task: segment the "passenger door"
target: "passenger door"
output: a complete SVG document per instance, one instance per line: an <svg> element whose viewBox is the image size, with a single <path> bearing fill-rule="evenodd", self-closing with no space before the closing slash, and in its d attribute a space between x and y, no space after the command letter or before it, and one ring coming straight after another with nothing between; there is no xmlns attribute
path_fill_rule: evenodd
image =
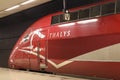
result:
<svg viewBox="0 0 120 80"><path fill-rule="evenodd" d="M39 53L40 57L40 69L42 70L47 68L47 64L48 54L48 38L47 33L48 35L48 30L42 30L41 32L40 45L40 50L39 48L40 54Z"/></svg>
<svg viewBox="0 0 120 80"><path fill-rule="evenodd" d="M33 46L31 50L31 54L29 56L30 65L30 69L35 70L42 70L46 68L47 68L47 58L48 54L47 45L48 42L47 37L47 30L41 30L43 31L39 30L34 31L35 33L36 34L33 33L32 37L31 46Z"/></svg>

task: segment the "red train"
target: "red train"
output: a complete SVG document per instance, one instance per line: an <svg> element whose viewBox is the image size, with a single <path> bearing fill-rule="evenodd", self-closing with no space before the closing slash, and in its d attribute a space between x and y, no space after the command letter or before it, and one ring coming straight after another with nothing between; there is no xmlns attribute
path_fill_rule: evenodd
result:
<svg viewBox="0 0 120 80"><path fill-rule="evenodd" d="M10 68L19 69L28 69L35 70L40 71L38 70L43 70L56 73L61 73L75 75L82 75L89 76L106 78L116 80L120 80L120 13L120 0L104 0L106 1L87 6L75 8L68 11L65 12L67 13L59 12L48 15L40 19L36 22L30 27L24 33L20 38L14 47L9 59L9 64Z"/></svg>

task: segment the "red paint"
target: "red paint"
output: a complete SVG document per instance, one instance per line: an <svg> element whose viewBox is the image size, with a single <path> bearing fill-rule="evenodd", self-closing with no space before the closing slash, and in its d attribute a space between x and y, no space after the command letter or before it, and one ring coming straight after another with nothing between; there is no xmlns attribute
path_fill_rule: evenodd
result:
<svg viewBox="0 0 120 80"><path fill-rule="evenodd" d="M120 80L120 62L104 62L80 61L75 61L66 65L63 66L57 69L46 60L50 60L57 64L61 64L60 63L70 59L92 51L100 49L111 45L120 43L120 14L116 14L102 17L97 18L95 18L99 20L97 22L82 24L78 24L77 22L79 21L69 22L70 23L74 23L74 25L64 27L60 27L58 26L62 24L55 25L51 25L51 18L53 15L57 15L62 13L60 12L52 14L42 18L33 24L20 38L16 44L10 56L9 61L9 65L11 68L20 69L25 69L40 70L40 66L39 65L43 64L47 65L47 66L46 70L59 73L64 73L68 74L81 75L94 76L99 77L108 78L116 80ZM31 34L32 33L26 42L21 42L27 34ZM42 34L45 36L41 36L44 38L40 38L37 34L37 32L35 32L38 28L41 35ZM37 56L41 55L45 57L45 59L44 60L41 56L40 58ZM31 52L38 53L39 54L30 54ZM40 48L38 52L37 47L39 47ZM25 50L29 52L22 51L20 50ZM33 33L35 33L35 34L33 37ZM25 48L27 47L32 47L30 48ZM63 24L68 24L66 23L65 23ZM52 35L52 39L51 37Z"/></svg>

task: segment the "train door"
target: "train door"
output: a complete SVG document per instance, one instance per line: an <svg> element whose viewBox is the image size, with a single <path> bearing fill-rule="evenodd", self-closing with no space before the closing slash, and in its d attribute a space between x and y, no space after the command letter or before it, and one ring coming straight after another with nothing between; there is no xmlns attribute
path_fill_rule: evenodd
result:
<svg viewBox="0 0 120 80"><path fill-rule="evenodd" d="M31 51L29 58L29 63L30 67L29 65L30 69L35 70L42 70L46 68L47 68L47 53L48 55L47 46L47 42L48 44L47 37L47 31L45 30L43 31L38 30L34 31L31 37L30 45L32 46L31 50L30 53Z"/></svg>
<svg viewBox="0 0 120 80"><path fill-rule="evenodd" d="M31 52L30 61L30 69L35 70L43 70L47 68L47 64L48 52L48 48L47 50L48 44L48 39L47 38L48 30L42 30L42 31L38 29L39 30L34 31L32 37L31 38L31 42L30 40L31 44L30 42L31 46L33 46L33 48L31 50L32 54Z"/></svg>
<svg viewBox="0 0 120 80"><path fill-rule="evenodd" d="M36 35L35 34L32 42L31 40L32 45L31 46L30 44L31 48L29 56L29 69L32 70L39 70L41 68L39 67L40 61L40 43L38 39L36 39ZM35 40L34 41L34 39L35 39Z"/></svg>
<svg viewBox="0 0 120 80"><path fill-rule="evenodd" d="M40 50L39 48L40 54L39 53L40 57L40 70L45 70L47 68L47 64L48 54L48 42L47 35L48 31L46 30L42 30L40 34L41 35L40 40Z"/></svg>

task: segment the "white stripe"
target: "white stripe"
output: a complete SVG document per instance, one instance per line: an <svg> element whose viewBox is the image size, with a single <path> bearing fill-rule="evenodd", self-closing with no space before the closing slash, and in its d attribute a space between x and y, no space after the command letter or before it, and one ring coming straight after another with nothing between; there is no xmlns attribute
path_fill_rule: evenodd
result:
<svg viewBox="0 0 120 80"><path fill-rule="evenodd" d="M115 44L111 46L106 47L93 51L86 53L82 55L80 55L71 59L73 61L91 61L104 62L120 62L120 42L119 44Z"/></svg>

